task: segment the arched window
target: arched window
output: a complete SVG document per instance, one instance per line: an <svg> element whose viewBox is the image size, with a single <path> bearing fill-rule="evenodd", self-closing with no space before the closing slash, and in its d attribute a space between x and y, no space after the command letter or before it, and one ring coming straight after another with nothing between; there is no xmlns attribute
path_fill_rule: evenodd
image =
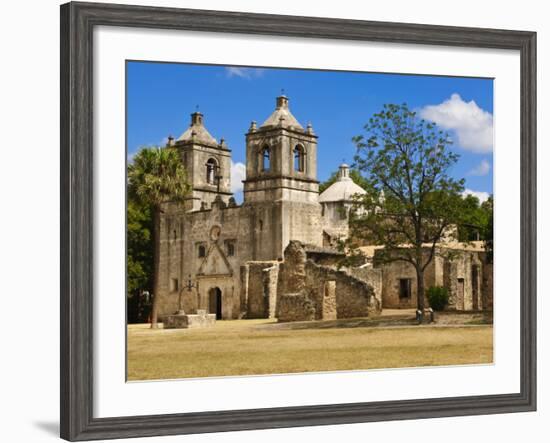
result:
<svg viewBox="0 0 550 443"><path fill-rule="evenodd" d="M294 170L300 172L304 172L305 170L305 161L304 148L300 145L296 145L294 149Z"/></svg>
<svg viewBox="0 0 550 443"><path fill-rule="evenodd" d="M270 170L271 156L270 150L268 146L264 146L262 149L261 154L261 170L264 171L268 171Z"/></svg>
<svg viewBox="0 0 550 443"><path fill-rule="evenodd" d="M211 158L207 161L206 166L206 179L207 183L211 184L215 184L215 178L217 174L217 168L218 168L216 160L212 158Z"/></svg>

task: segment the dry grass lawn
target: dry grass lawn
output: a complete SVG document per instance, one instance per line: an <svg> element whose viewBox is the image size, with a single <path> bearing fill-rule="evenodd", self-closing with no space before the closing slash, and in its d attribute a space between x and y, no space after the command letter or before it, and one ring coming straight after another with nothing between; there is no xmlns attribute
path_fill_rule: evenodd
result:
<svg viewBox="0 0 550 443"><path fill-rule="evenodd" d="M488 363L493 362L493 326L465 326L461 327L421 326L386 328L367 327L287 330L269 326L270 320L233 320L216 322L216 326L208 329L151 330L148 325L129 325L128 330L128 381L177 378L326 371Z"/></svg>

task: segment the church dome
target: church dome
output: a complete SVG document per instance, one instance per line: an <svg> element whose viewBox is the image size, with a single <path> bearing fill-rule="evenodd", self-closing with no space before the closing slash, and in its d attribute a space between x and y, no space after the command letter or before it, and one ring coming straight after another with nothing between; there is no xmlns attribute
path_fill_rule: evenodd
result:
<svg viewBox="0 0 550 443"><path fill-rule="evenodd" d="M337 180L319 195L318 203L324 203L345 201L349 202L353 200L353 196L356 194L364 195L366 191L354 182L349 175L349 166L344 163L340 165Z"/></svg>
<svg viewBox="0 0 550 443"><path fill-rule="evenodd" d="M264 128L280 126L303 131L303 128L290 111L288 105L288 99L284 94L276 98L276 109L269 117L261 126L261 128Z"/></svg>

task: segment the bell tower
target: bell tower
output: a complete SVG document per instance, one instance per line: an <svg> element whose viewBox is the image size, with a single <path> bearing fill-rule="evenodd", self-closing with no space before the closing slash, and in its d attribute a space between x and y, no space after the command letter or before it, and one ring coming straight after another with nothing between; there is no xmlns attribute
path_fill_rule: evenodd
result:
<svg viewBox="0 0 550 443"><path fill-rule="evenodd" d="M285 200L312 202L317 200L318 189L317 172L317 137L314 133L310 123L305 130L291 113L289 107L289 101L286 96L282 95L276 98L276 109L264 123L258 128L253 121L246 136L246 155L247 159L246 178L244 182L244 198L246 202Z"/></svg>
<svg viewBox="0 0 550 443"><path fill-rule="evenodd" d="M187 173L187 177L192 189L190 196L185 201L186 210L199 210L204 202L208 208L218 195L226 204L231 194L231 179L230 175L231 161L231 152L222 137L219 143L208 131L204 125L204 115L198 111L191 114L191 123L187 130L176 140L169 138L168 145L177 148L179 152Z"/></svg>
<svg viewBox="0 0 550 443"><path fill-rule="evenodd" d="M257 127L256 122L252 122L246 137L246 179L244 183L244 203L253 209L257 234L255 241L258 248L263 250L254 255L259 260L281 258L285 248L290 240L299 240L305 243L321 245L321 231L319 226L321 210L318 200L317 161L317 138L310 123L305 129L290 112L288 96L281 95L276 98L275 110L261 126Z"/></svg>

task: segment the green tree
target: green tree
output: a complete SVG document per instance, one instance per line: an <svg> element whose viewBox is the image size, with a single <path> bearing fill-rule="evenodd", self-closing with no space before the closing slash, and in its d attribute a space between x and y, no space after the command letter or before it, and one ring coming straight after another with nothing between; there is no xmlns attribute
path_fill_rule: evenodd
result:
<svg viewBox="0 0 550 443"><path fill-rule="evenodd" d="M461 222L458 227L458 240L462 242L474 241L479 239L481 235L481 227L483 223L481 219L482 214L480 210L480 203L478 197L471 195L466 195L463 197L462 208L462 213Z"/></svg>
<svg viewBox="0 0 550 443"><path fill-rule="evenodd" d="M403 261L410 263L416 269L418 309L423 316L424 304L424 272L436 253L436 246L460 218L464 180L456 180L448 175L448 171L458 160L459 156L449 149L451 142L448 136L431 123L421 119L405 105L386 104L382 111L372 116L364 127L365 134L353 138L357 148L356 167L363 175L367 183L365 195L358 197L358 202L365 210L350 219L351 238L372 244L385 246L377 253L377 260L384 262Z"/></svg>
<svg viewBox="0 0 550 443"><path fill-rule="evenodd" d="M151 148L142 148L135 156L132 163L128 167L128 188L130 196L151 210L153 222L153 230L152 241L154 245L153 252L153 302L151 318L151 328L157 328L158 317L160 256L160 221L163 204L170 202L181 202L188 193L190 188L187 182L185 170L176 149L153 147Z"/></svg>
<svg viewBox="0 0 550 443"><path fill-rule="evenodd" d="M493 220L494 202L492 194L486 201L481 204L481 210L486 214L485 223L484 228L483 226L484 237L483 239L485 243L486 257L487 262L492 263L493 259Z"/></svg>
<svg viewBox="0 0 550 443"><path fill-rule="evenodd" d="M149 313L148 306L144 306L144 299L143 294L145 291L152 293L153 246L152 239L152 218L150 208L136 200L135 196L129 195L127 206L127 290L128 322L145 321Z"/></svg>
<svg viewBox="0 0 550 443"><path fill-rule="evenodd" d="M480 240L484 242L486 254L486 261L492 262L493 240L493 198L492 194L487 200L480 204L479 200L476 196L470 195L464 196L460 220L458 226L458 237L460 242L467 242L475 240Z"/></svg>
<svg viewBox="0 0 550 443"><path fill-rule="evenodd" d="M487 205L481 205L478 197L471 195L466 195L463 199L461 219L458 228L458 237L459 241L464 242L479 240L485 240L486 238L487 225L489 221L489 216L493 209L487 210Z"/></svg>
<svg viewBox="0 0 550 443"><path fill-rule="evenodd" d="M365 179L357 169L353 168L350 171L350 177L356 184L365 189L369 185ZM319 184L319 193L321 193L334 183L335 183L338 178L338 171L334 171L331 175L327 180Z"/></svg>

